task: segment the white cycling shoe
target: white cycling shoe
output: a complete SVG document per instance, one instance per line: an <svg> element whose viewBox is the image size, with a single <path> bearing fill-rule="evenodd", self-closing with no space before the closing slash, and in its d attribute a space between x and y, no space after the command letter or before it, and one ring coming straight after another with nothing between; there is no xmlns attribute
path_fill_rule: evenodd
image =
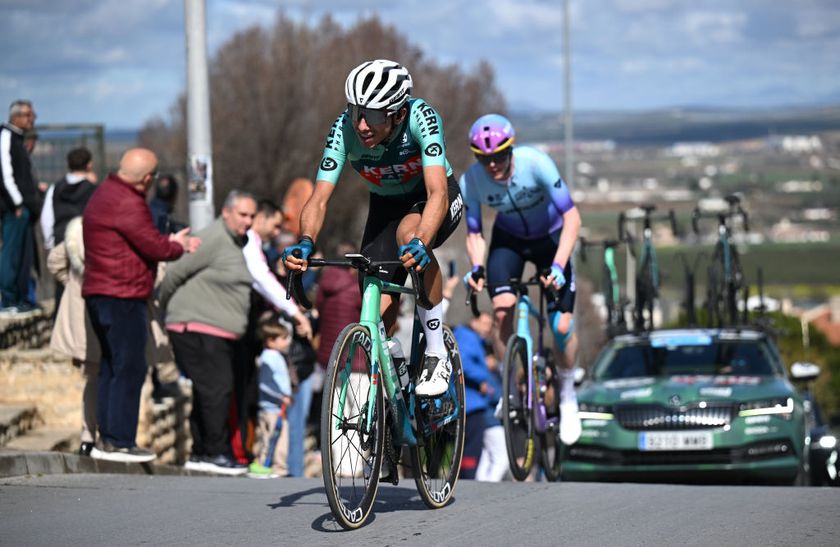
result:
<svg viewBox="0 0 840 547"><path fill-rule="evenodd" d="M424 366L415 388L415 392L418 397L429 398L437 397L445 393L449 385L449 381L452 371L452 365L447 355L441 356L433 354L426 354L424 357Z"/></svg>
<svg viewBox="0 0 840 547"><path fill-rule="evenodd" d="M577 442L581 435L582 431L581 421L578 414L578 403L576 397L572 396L561 400L560 409L560 438L563 443L568 446Z"/></svg>

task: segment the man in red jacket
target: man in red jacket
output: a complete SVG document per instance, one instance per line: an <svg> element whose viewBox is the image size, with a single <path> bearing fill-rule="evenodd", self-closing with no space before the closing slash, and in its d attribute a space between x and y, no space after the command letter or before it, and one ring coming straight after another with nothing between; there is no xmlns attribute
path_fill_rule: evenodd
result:
<svg viewBox="0 0 840 547"><path fill-rule="evenodd" d="M136 446L135 442L141 389L146 375L145 347L148 327L146 302L152 293L157 262L177 259L185 252L192 252L198 247L199 239L188 236L189 228L174 234L162 236L154 226L149 208L146 203L146 192L156 179L158 161L154 153L147 149L135 148L123 154L118 172L109 176L95 191L84 211L85 274L82 291L94 330L102 348L102 358L98 380L97 416L100 438L90 454L95 458L115 461L144 462L154 460L155 454Z"/></svg>

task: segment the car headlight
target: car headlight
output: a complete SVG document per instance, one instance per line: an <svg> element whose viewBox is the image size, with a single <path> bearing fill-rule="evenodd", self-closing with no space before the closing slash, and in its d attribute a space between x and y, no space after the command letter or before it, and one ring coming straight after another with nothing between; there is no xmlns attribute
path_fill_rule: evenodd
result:
<svg viewBox="0 0 840 547"><path fill-rule="evenodd" d="M610 420L614 419L614 415L612 412L612 407L608 405L600 405L588 403L579 403L579 410L578 415L580 419L605 420Z"/></svg>
<svg viewBox="0 0 840 547"><path fill-rule="evenodd" d="M837 438L831 435L823 435L819 440L819 446L824 449L833 449L837 444Z"/></svg>
<svg viewBox="0 0 840 547"><path fill-rule="evenodd" d="M748 416L771 415L779 415L783 417L790 417L794 410L794 400L790 397L785 398L781 398L744 402L739 405L739 416L744 417Z"/></svg>

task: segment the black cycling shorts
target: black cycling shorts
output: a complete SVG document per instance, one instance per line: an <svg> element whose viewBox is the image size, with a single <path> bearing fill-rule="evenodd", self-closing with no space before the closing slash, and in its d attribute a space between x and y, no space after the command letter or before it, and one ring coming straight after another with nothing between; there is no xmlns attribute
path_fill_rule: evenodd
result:
<svg viewBox="0 0 840 547"><path fill-rule="evenodd" d="M368 216L361 245L361 253L370 257L374 260L399 260L399 246L396 239L397 228L405 216L412 213L422 213L426 205L427 197L425 186L420 184L418 191L406 196L383 196L371 193L370 196ZM449 207L446 215L430 248L438 248L456 229L463 215L463 202L458 184L454 176L449 176L447 182ZM396 265L381 268L377 277L385 281L403 285L409 273L404 267Z"/></svg>
<svg viewBox="0 0 840 547"><path fill-rule="evenodd" d="M519 238L494 226L487 263L487 283L490 296L494 297L500 294L514 292L508 283L511 278L521 278L526 260L532 262L540 272L551 267L559 242L560 230L544 237L535 239L525 239ZM550 307L550 311L556 309L563 312L572 312L574 308L576 288L574 270L570 258L564 270L566 282L560 290L558 302Z"/></svg>

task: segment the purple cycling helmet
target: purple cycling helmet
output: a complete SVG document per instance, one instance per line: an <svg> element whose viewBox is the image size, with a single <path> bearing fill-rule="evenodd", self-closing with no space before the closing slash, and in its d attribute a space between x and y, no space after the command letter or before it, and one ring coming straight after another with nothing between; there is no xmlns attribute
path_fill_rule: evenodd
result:
<svg viewBox="0 0 840 547"><path fill-rule="evenodd" d="M515 131L510 121L506 118L498 114L488 114L482 116L475 121L470 130L469 136L470 144L470 148L475 154L482 155L491 155L507 149L514 143L515 137Z"/></svg>

